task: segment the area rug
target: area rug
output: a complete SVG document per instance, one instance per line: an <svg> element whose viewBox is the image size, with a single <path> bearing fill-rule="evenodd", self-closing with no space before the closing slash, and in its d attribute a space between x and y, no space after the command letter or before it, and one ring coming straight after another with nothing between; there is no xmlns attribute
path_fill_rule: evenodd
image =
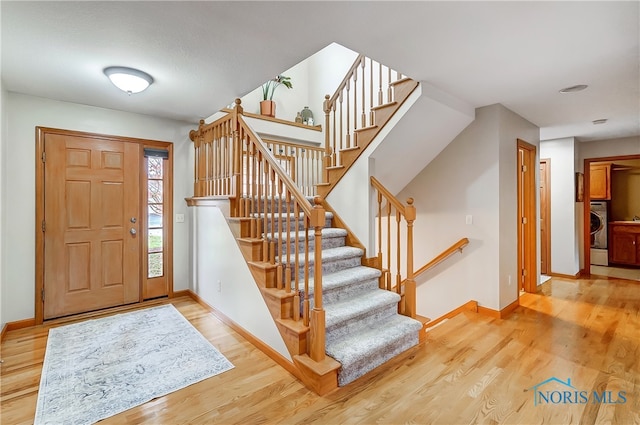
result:
<svg viewBox="0 0 640 425"><path fill-rule="evenodd" d="M91 424L228 370L235 367L193 327L171 304L50 329L41 378L34 424Z"/></svg>

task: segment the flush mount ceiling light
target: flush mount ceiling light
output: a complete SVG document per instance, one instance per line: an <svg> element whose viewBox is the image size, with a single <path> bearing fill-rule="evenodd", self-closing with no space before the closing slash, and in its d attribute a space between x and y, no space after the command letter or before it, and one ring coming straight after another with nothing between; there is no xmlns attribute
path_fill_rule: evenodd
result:
<svg viewBox="0 0 640 425"><path fill-rule="evenodd" d="M142 71L136 69L125 67L109 67L104 69L104 73L116 87L130 95L134 93L139 93L146 89L154 80L150 75Z"/></svg>
<svg viewBox="0 0 640 425"><path fill-rule="evenodd" d="M564 88L558 91L561 93L573 93L578 92L584 90L588 87L588 85L580 84L581 85L576 85Z"/></svg>
<svg viewBox="0 0 640 425"><path fill-rule="evenodd" d="M603 119L605 118L601 119L597 119L592 121L592 124L596 125L601 124L605 124L607 121L607 119Z"/></svg>

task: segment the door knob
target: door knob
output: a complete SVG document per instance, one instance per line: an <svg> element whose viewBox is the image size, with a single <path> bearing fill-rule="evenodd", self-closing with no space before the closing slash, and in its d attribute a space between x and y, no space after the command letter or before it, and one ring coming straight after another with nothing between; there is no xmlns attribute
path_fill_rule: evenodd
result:
<svg viewBox="0 0 640 425"><path fill-rule="evenodd" d="M130 219L131 223L136 223L137 220L136 217L131 217Z"/></svg>
<svg viewBox="0 0 640 425"><path fill-rule="evenodd" d="M131 228L130 230L130 234L132 235L136 235L137 232L135 228Z"/></svg>

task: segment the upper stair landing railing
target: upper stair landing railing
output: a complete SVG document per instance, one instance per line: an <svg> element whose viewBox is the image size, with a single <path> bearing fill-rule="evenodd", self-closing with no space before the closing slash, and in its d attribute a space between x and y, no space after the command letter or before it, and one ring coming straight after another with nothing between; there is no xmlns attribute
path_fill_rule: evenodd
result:
<svg viewBox="0 0 640 425"><path fill-rule="evenodd" d="M325 114L324 130L325 134L325 163L324 184L334 184L331 170L349 167L353 161L359 154L352 151L363 150L377 132L397 109L397 104L396 88L398 84L405 81L409 83L407 89L409 94L417 86L416 82L404 77L398 72L363 55L359 55L332 96L326 95L323 107Z"/></svg>
<svg viewBox="0 0 640 425"><path fill-rule="evenodd" d="M305 196L313 196L317 194L317 183L321 181L322 169L322 164L324 153L324 149L320 147L287 142L262 138L266 146L274 155L283 169L292 179Z"/></svg>

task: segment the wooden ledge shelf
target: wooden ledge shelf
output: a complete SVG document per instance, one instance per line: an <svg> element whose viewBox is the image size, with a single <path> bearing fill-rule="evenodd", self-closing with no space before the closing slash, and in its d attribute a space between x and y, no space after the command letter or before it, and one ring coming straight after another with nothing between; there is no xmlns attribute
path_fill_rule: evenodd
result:
<svg viewBox="0 0 640 425"><path fill-rule="evenodd" d="M321 132L323 127L320 125L311 126L300 123L295 122L281 119L248 112L244 110L243 115L246 117L263 120L291 126ZM234 110L227 108L221 110L224 112L230 113Z"/></svg>

